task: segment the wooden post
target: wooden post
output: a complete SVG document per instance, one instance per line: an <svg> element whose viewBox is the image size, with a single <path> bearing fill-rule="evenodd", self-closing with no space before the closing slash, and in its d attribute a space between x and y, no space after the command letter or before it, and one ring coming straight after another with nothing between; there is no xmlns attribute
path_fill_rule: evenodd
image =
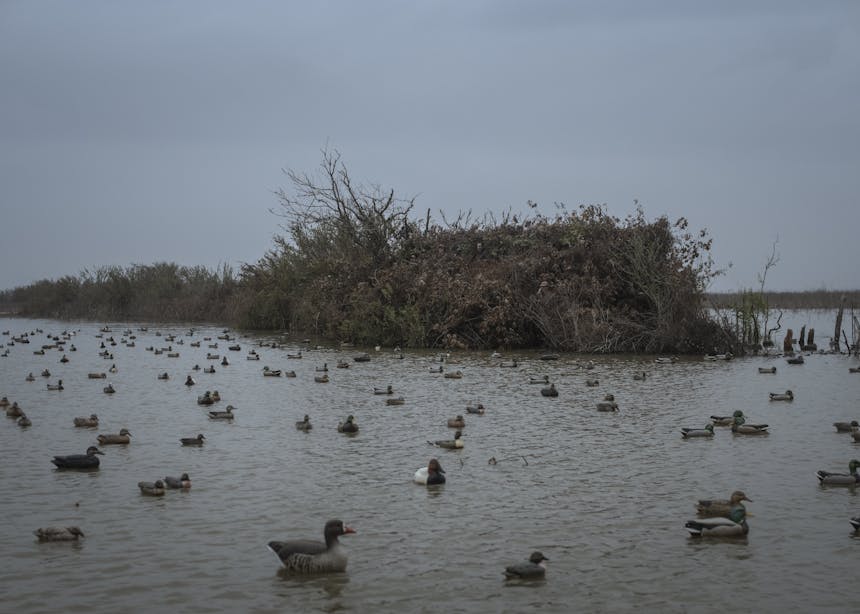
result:
<svg viewBox="0 0 860 614"><path fill-rule="evenodd" d="M800 332L799 337L799 346L802 350L806 344L805 338L806 336L806 327L807 326L803 325Z"/></svg>
<svg viewBox="0 0 860 614"><path fill-rule="evenodd" d="M789 328L786 333L783 343L783 351L786 355L793 352L793 330Z"/></svg>
<svg viewBox="0 0 860 614"><path fill-rule="evenodd" d="M839 352L840 339L840 335L842 324L843 313L846 300L846 296L842 295L840 304L837 315L834 334L831 343L831 350L835 352ZM850 354L850 345L848 350Z"/></svg>

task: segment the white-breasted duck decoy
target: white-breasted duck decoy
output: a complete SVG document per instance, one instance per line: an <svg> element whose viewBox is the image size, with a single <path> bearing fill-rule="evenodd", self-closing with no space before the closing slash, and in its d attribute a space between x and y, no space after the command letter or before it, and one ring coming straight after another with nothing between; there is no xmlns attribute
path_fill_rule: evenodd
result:
<svg viewBox="0 0 860 614"><path fill-rule="evenodd" d="M485 407L480 403L475 406L467 406L465 411L469 414L484 415L485 411Z"/></svg>
<svg viewBox="0 0 860 614"><path fill-rule="evenodd" d="M705 518L697 520L691 520L686 522L685 526L691 537L698 538L704 537L717 538L743 538L748 534L749 530L746 520L746 512L743 505L737 505L731 511L729 517L721 517Z"/></svg>
<svg viewBox="0 0 860 614"><path fill-rule="evenodd" d="M45 527L37 529L33 532L40 542L75 541L84 536L84 534L80 528L75 526L68 527Z"/></svg>
<svg viewBox="0 0 860 614"><path fill-rule="evenodd" d="M340 520L334 519L327 522L324 528L325 543L311 540L270 541L267 546L279 559L285 570L295 573L308 574L342 572L346 570L348 559L338 539L341 536L355 533L355 530Z"/></svg>
<svg viewBox="0 0 860 614"><path fill-rule="evenodd" d="M699 500L696 505L696 510L699 517L707 518L712 517L729 517L732 510L744 501L753 502L747 497L743 491L738 490L733 492L728 500L723 500L718 499L714 500Z"/></svg>
<svg viewBox="0 0 860 614"><path fill-rule="evenodd" d="M97 469L100 463L97 455L104 455L96 446L90 446L87 450L85 454L80 454L61 456L54 456L51 462L59 469Z"/></svg>
<svg viewBox="0 0 860 614"><path fill-rule="evenodd" d="M112 383L109 383L108 386L107 386L103 388L103 392L107 394L112 394L116 392L116 391Z"/></svg>
<svg viewBox="0 0 860 614"><path fill-rule="evenodd" d="M597 411L607 412L616 411L618 410L618 405L616 401L615 403L614 395L610 394L606 394L603 401L597 403Z"/></svg>
<svg viewBox="0 0 860 614"><path fill-rule="evenodd" d="M146 482L144 481L138 482L138 486L142 495L151 496L163 496L165 493L165 486L162 480L158 480L154 482Z"/></svg>
<svg viewBox="0 0 860 614"><path fill-rule="evenodd" d="M758 373L763 374L776 374L777 370L775 365L770 367L759 367L758 369Z"/></svg>
<svg viewBox="0 0 860 614"><path fill-rule="evenodd" d="M451 428L456 428L461 429L465 427L465 421L462 415L458 415L454 418L447 419L447 426Z"/></svg>
<svg viewBox="0 0 860 614"><path fill-rule="evenodd" d="M419 468L415 473L413 477L413 481L418 484L425 485L436 485L446 483L445 473L437 459L434 458L429 461L428 466Z"/></svg>
<svg viewBox="0 0 860 614"><path fill-rule="evenodd" d="M207 413L211 419L222 420L234 420L233 410L237 408L229 404L224 411L211 411Z"/></svg>
<svg viewBox="0 0 860 614"><path fill-rule="evenodd" d="M837 473L833 473L821 470L817 471L817 476L821 485L855 486L860 483L860 476L857 471L860 466L860 461L854 459L849 462L849 474Z"/></svg>
<svg viewBox="0 0 860 614"><path fill-rule="evenodd" d="M310 431L313 428L308 415L304 415L303 420L296 422L296 429L306 432Z"/></svg>
<svg viewBox="0 0 860 614"><path fill-rule="evenodd" d="M339 423L337 428L338 432L350 434L354 434L358 432L359 428L355 420L353 415L349 415L346 420Z"/></svg>
<svg viewBox="0 0 860 614"><path fill-rule="evenodd" d="M711 415L710 418L714 426L733 426L735 417L739 417L743 418L743 412L740 410L735 410L731 416L723 416Z"/></svg>
<svg viewBox="0 0 860 614"><path fill-rule="evenodd" d="M126 428L122 428L118 434L102 434L98 435L97 439L100 445L123 444L129 444L131 439L131 434Z"/></svg>
<svg viewBox="0 0 860 614"><path fill-rule="evenodd" d="M78 417L74 418L73 422L75 427L98 427L99 423L99 419L96 414L92 414L88 417Z"/></svg>
<svg viewBox="0 0 860 614"><path fill-rule="evenodd" d="M550 383L548 374L538 378L532 377L529 379L529 383L532 384L548 384Z"/></svg>
<svg viewBox="0 0 860 614"><path fill-rule="evenodd" d="M449 449L460 449L464 447L464 444L462 440L462 432L459 430L457 430L454 436L454 440L437 440L434 442L427 442L439 447Z"/></svg>
<svg viewBox="0 0 860 614"><path fill-rule="evenodd" d="M199 433L197 437L189 438L181 438L180 441L183 446L202 446L204 442L205 436Z"/></svg>
<svg viewBox="0 0 860 614"><path fill-rule="evenodd" d="M374 388L372 392L376 395L389 395L393 394L393 388L390 384L385 388Z"/></svg>
<svg viewBox="0 0 860 614"><path fill-rule="evenodd" d="M550 560L539 551L535 551L530 555L529 559L523 562L512 565L506 567L504 573L506 579L512 580L516 579L525 580L536 580L545 578L546 567L543 562Z"/></svg>
<svg viewBox="0 0 860 614"><path fill-rule="evenodd" d="M548 397L558 397L558 391L553 382L547 387L540 389L541 396Z"/></svg>
<svg viewBox="0 0 860 614"><path fill-rule="evenodd" d="M793 393L790 389L785 391L785 393L769 393L769 397L771 401L793 401L794 397Z"/></svg>
<svg viewBox="0 0 860 614"><path fill-rule="evenodd" d="M837 432L851 432L856 429L860 428L860 424L857 420L853 420L849 422L837 422L833 423L834 428L835 427Z"/></svg>
<svg viewBox="0 0 860 614"><path fill-rule="evenodd" d="M741 416L734 418L731 429L734 434L745 435L764 435L768 434L768 424L750 424L746 423L745 418Z"/></svg>
<svg viewBox="0 0 860 614"><path fill-rule="evenodd" d="M17 419L17 425L23 428L26 428L32 426L32 421L25 415L23 415Z"/></svg>
<svg viewBox="0 0 860 614"><path fill-rule="evenodd" d="M47 384L47 390L52 391L60 391L64 390L63 382L64 381L60 379L57 384L53 385L51 384Z"/></svg>
<svg viewBox="0 0 860 614"><path fill-rule="evenodd" d="M187 490L191 488L191 482L188 473L183 473L179 478L170 476L166 476L163 481L167 489L180 489Z"/></svg>
<svg viewBox="0 0 860 614"><path fill-rule="evenodd" d="M268 366L264 366L262 372L263 376L274 377L280 377L283 372L279 369L272 369Z"/></svg>
<svg viewBox="0 0 860 614"><path fill-rule="evenodd" d="M681 431L683 439L693 438L714 437L714 427L712 423L708 423L704 428L682 428Z"/></svg>
<svg viewBox="0 0 860 614"><path fill-rule="evenodd" d="M207 391L202 395L198 396L197 401L197 405L212 405L215 401L212 395L211 391Z"/></svg>

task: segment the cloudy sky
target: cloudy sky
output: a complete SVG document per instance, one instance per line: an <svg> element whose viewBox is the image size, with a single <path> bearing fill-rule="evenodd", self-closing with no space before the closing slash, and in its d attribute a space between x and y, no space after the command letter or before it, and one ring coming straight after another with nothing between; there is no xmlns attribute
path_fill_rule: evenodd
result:
<svg viewBox="0 0 860 614"><path fill-rule="evenodd" d="M692 227L710 230L717 266L729 269L711 288L727 291L754 285L775 241L780 260L767 279L769 289L857 289L860 176L860 1L539 0L402 1L0 0L0 289L107 265L166 261L214 266L257 261L279 230L274 189L290 186L282 170L314 171L325 146L339 149L353 177L417 197L417 213L526 211L529 198L550 216L556 205L604 203L611 214L624 218L639 200L649 218L686 216Z"/></svg>

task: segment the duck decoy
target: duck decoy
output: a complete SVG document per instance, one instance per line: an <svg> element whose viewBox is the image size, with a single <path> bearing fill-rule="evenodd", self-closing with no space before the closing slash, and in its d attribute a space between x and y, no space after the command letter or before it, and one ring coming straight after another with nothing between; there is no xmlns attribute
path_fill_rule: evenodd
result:
<svg viewBox="0 0 860 614"><path fill-rule="evenodd" d="M229 362L226 356L224 356L220 362L221 366L229 366L230 363Z"/></svg>
<svg viewBox="0 0 860 614"><path fill-rule="evenodd" d="M799 356L789 358L785 361L789 364L795 365L799 365L804 364L804 357L801 355L797 355Z"/></svg>
<svg viewBox="0 0 860 614"><path fill-rule="evenodd" d="M274 377L280 377L282 373L281 369L274 370L269 368L268 366L264 366L262 372L263 376Z"/></svg>
<svg viewBox="0 0 860 614"><path fill-rule="evenodd" d="M643 372L636 372L632 378L636 381L642 381L646 380L647 376L646 372L642 371Z"/></svg>
<svg viewBox="0 0 860 614"><path fill-rule="evenodd" d="M32 426L32 422L26 415L22 415L17 421L18 426L25 428Z"/></svg>
<svg viewBox="0 0 860 614"><path fill-rule="evenodd" d="M337 368L342 368L340 369L349 368L350 364L345 360L339 360L336 365Z"/></svg>
<svg viewBox="0 0 860 614"><path fill-rule="evenodd" d="M480 402L475 406L467 406L465 411L469 414L484 415L485 411L484 407Z"/></svg>
<svg viewBox="0 0 860 614"><path fill-rule="evenodd" d="M64 390L63 384L63 380L59 379L57 385L47 384L47 390L52 391L60 391Z"/></svg>
<svg viewBox="0 0 860 614"><path fill-rule="evenodd" d="M712 423L708 423L705 427L700 429L696 428L682 428L681 431L683 439L691 438L712 437L714 436L714 427Z"/></svg>
<svg viewBox="0 0 860 614"><path fill-rule="evenodd" d="M769 393L769 397L771 401L793 401L794 397L793 393L790 389L785 391L785 393Z"/></svg>
<svg viewBox="0 0 860 614"><path fill-rule="evenodd" d="M618 405L614 399L614 395L610 394L606 394L603 401L597 403L597 410L603 412L618 411Z"/></svg>
<svg viewBox="0 0 860 614"><path fill-rule="evenodd" d="M339 572L345 571L348 562L347 557L337 537L355 533L354 529L346 525L343 521L335 519L327 522L324 528L325 543L310 540L272 541L268 543L268 547L278 558L285 569L289 572L307 574Z"/></svg>
<svg viewBox="0 0 860 614"><path fill-rule="evenodd" d="M96 446L90 446L87 450L85 454L79 454L63 456L55 456L51 462L59 469L97 469L100 463L97 455L104 455Z"/></svg>
<svg viewBox="0 0 860 614"><path fill-rule="evenodd" d="M816 473L821 485L856 486L860 481L860 475L856 472L860 466L860 461L854 459L849 462L849 474L837 473L833 473L821 470Z"/></svg>
<svg viewBox="0 0 860 614"><path fill-rule="evenodd" d="M73 422L75 427L97 427L99 424L99 417L95 414L91 414L89 418L85 417L78 417L74 418Z"/></svg>
<svg viewBox="0 0 860 614"><path fill-rule="evenodd" d="M452 372L445 372L443 376L444 378L453 379L460 379L464 376L463 375L462 371L459 370Z"/></svg>
<svg viewBox="0 0 860 614"><path fill-rule="evenodd" d="M687 521L685 527L692 537L698 538L702 537L721 538L740 538L744 537L748 534L749 530L746 520L746 515L745 508L741 505L735 507L732 511L730 517L718 517Z"/></svg>
<svg viewBox="0 0 860 614"><path fill-rule="evenodd" d="M428 442L435 446L447 449L460 449L464 447L464 444L462 440L462 432L459 430L457 430L454 436L454 440L437 440L434 442Z"/></svg>
<svg viewBox="0 0 860 614"><path fill-rule="evenodd" d="M849 521L855 531L860 531L860 516L852 518Z"/></svg>
<svg viewBox="0 0 860 614"><path fill-rule="evenodd" d="M328 374L324 374L320 376L314 376L314 381L317 383L329 383L329 379Z"/></svg>
<svg viewBox="0 0 860 614"><path fill-rule="evenodd" d="M328 372L327 362L322 365L322 367L315 367L315 371L318 372Z"/></svg>
<svg viewBox="0 0 860 614"><path fill-rule="evenodd" d="M371 358L369 354L367 353L363 353L353 357L354 362L369 362Z"/></svg>
<svg viewBox="0 0 860 614"><path fill-rule="evenodd" d="M214 402L219 402L221 399L218 389L211 392L211 397Z"/></svg>
<svg viewBox="0 0 860 614"><path fill-rule="evenodd" d="M164 485L169 489L180 489L187 490L191 488L191 482L188 473L183 473L179 478L168 476L164 478Z"/></svg>
<svg viewBox="0 0 860 614"><path fill-rule="evenodd" d="M158 375L157 378L159 380L169 380L169 374L166 372L163 373Z"/></svg>
<svg viewBox="0 0 860 614"><path fill-rule="evenodd" d="M131 434L126 428L122 428L118 434L102 434L98 435L97 439L100 445L123 444L130 444Z"/></svg>
<svg viewBox="0 0 860 614"><path fill-rule="evenodd" d="M373 391L374 395L389 395L393 394L393 388L390 384L385 388L374 388Z"/></svg>
<svg viewBox="0 0 860 614"><path fill-rule="evenodd" d="M504 368L516 368L518 367L518 363L515 358L514 360L508 361L504 361L499 364L499 367Z"/></svg>
<svg viewBox="0 0 860 614"><path fill-rule="evenodd" d="M68 527L46 527L37 529L33 532L40 542L71 541L77 541L80 537L84 537L84 534L79 527L73 526Z"/></svg>
<svg viewBox="0 0 860 614"><path fill-rule="evenodd" d="M203 369L203 372L209 374L213 374L216 372L214 366L210 366Z"/></svg>
<svg viewBox="0 0 860 614"><path fill-rule="evenodd" d="M735 410L731 416L723 416L711 415L710 418L714 426L732 426L736 417L740 417L743 418L743 412L740 410Z"/></svg>
<svg viewBox="0 0 860 614"><path fill-rule="evenodd" d="M465 421L462 415L458 415L454 418L447 419L447 425L448 427L461 429L465 427Z"/></svg>
<svg viewBox="0 0 860 614"><path fill-rule="evenodd" d="M107 386L103 388L103 392L107 394L112 394L116 392L116 391L112 383L109 383L108 386Z"/></svg>
<svg viewBox="0 0 860 614"><path fill-rule="evenodd" d="M860 373L860 367L849 367L849 373Z"/></svg>
<svg viewBox="0 0 860 614"><path fill-rule="evenodd" d="M68 357L64 354L63 354L59 362L62 363L68 363L69 361Z"/></svg>
<svg viewBox="0 0 860 614"><path fill-rule="evenodd" d="M229 404L224 411L211 411L207 413L211 419L222 420L233 420L234 416L232 412L236 408Z"/></svg>
<svg viewBox="0 0 860 614"><path fill-rule="evenodd" d="M734 434L747 435L764 435L768 434L767 429L769 425L765 424L747 424L744 417L739 416L734 418L731 429Z"/></svg>
<svg viewBox="0 0 860 614"><path fill-rule="evenodd" d="M24 381L31 382L35 381L35 377L31 371L26 377Z"/></svg>
<svg viewBox="0 0 860 614"><path fill-rule="evenodd" d="M543 377L536 378L532 377L529 379L529 383L532 384L548 384L550 383L548 374L543 376Z"/></svg>
<svg viewBox="0 0 860 614"><path fill-rule="evenodd" d="M752 502L752 500L747 498L744 492L739 490L733 492L728 500L698 500L696 507L697 513L699 517L707 518L712 517L729 517L732 510L744 501Z"/></svg>
<svg viewBox="0 0 860 614"><path fill-rule="evenodd" d="M554 384L551 384L547 387L540 389L541 396L548 397L558 397L558 391Z"/></svg>
<svg viewBox="0 0 860 614"><path fill-rule="evenodd" d="M185 386L192 386L196 384L195 380L190 376L192 375L188 375L184 383Z"/></svg>
<svg viewBox="0 0 860 614"><path fill-rule="evenodd" d="M212 405L215 401L213 397L211 392L207 390L205 393L197 398L197 405Z"/></svg>
<svg viewBox="0 0 860 614"><path fill-rule="evenodd" d="M50 371L48 369L44 369L41 373L41 376L44 377L50 377L51 375Z"/></svg>
<svg viewBox="0 0 860 614"><path fill-rule="evenodd" d="M195 364L193 368L192 366L192 370L196 371L200 371L201 368L200 368L199 364Z"/></svg>
<svg viewBox="0 0 860 614"><path fill-rule="evenodd" d="M519 579L526 580L543 579L545 576L546 568L543 562L549 560L539 550L532 553L527 561L512 565L506 567L504 574L507 579Z"/></svg>
<svg viewBox="0 0 860 614"><path fill-rule="evenodd" d="M444 371L443 367L444 366L440 365L437 367L433 367L429 368L429 372L432 373L443 373Z"/></svg>
<svg viewBox="0 0 860 614"><path fill-rule="evenodd" d="M860 442L860 429L855 429L851 431L851 436L855 442Z"/></svg>
<svg viewBox="0 0 860 614"><path fill-rule="evenodd" d="M158 480L154 482L148 482L142 481L137 483L142 495L151 496L163 496L165 493L165 487L162 480Z"/></svg>
<svg viewBox="0 0 860 614"><path fill-rule="evenodd" d="M851 432L855 429L860 428L860 424L857 420L853 420L849 422L836 422L832 424L836 429L837 432Z"/></svg>
<svg viewBox="0 0 860 614"><path fill-rule="evenodd" d="M403 405L405 402L405 398L401 396L402 397L397 397L387 398L386 401L386 405L392 406L397 405Z"/></svg>
<svg viewBox="0 0 860 614"><path fill-rule="evenodd" d="M446 483L445 472L436 458L431 459L426 467L421 467L414 473L413 482L424 485L434 485Z"/></svg>
<svg viewBox="0 0 860 614"><path fill-rule="evenodd" d="M586 386L591 387L595 387L599 386L599 380L595 379L587 379L585 383L586 383Z"/></svg>
<svg viewBox="0 0 860 614"><path fill-rule="evenodd" d="M118 371L118 370L115 364L112 364L108 371L113 374L117 373Z"/></svg>
<svg viewBox="0 0 860 614"><path fill-rule="evenodd" d="M201 433L197 437L189 438L181 438L180 441L183 446L202 446L205 438Z"/></svg>
<svg viewBox="0 0 860 614"><path fill-rule="evenodd" d="M346 420L339 423L337 428L338 432L352 434L357 433L359 429L358 425L355 421L354 416L349 415Z"/></svg>
<svg viewBox="0 0 860 614"><path fill-rule="evenodd" d="M305 415L302 421L296 421L296 429L306 432L310 431L312 428L312 426L308 415Z"/></svg>
<svg viewBox="0 0 860 614"><path fill-rule="evenodd" d="M288 359L301 359L302 357L302 352L300 351L296 353L288 353L287 356Z"/></svg>
<svg viewBox="0 0 860 614"><path fill-rule="evenodd" d="M777 370L775 365L770 367L759 367L758 369L758 373L763 374L776 374Z"/></svg>
<svg viewBox="0 0 860 614"><path fill-rule="evenodd" d="M7 417L14 418L16 419L21 417L25 414L16 401L6 408L6 413Z"/></svg>

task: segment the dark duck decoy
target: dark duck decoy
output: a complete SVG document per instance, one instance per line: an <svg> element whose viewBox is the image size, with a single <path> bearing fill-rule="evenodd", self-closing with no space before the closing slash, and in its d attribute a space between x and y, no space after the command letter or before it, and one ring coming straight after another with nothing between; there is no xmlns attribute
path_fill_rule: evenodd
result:
<svg viewBox="0 0 860 614"><path fill-rule="evenodd" d="M427 485L436 485L446 483L445 473L437 459L434 458L429 461L428 466L419 468L414 474L413 481L418 484Z"/></svg>
<svg viewBox="0 0 860 614"><path fill-rule="evenodd" d="M849 521L855 531L860 531L860 516L852 518Z"/></svg>
<svg viewBox="0 0 860 614"><path fill-rule="evenodd" d="M77 541L80 537L84 537L84 533L75 525L70 527L46 527L37 529L33 532L40 542L69 541Z"/></svg>
<svg viewBox="0 0 860 614"><path fill-rule="evenodd" d="M109 383L108 386L107 386L103 388L103 392L106 394L114 394L116 391L112 383Z"/></svg>
<svg viewBox="0 0 860 614"><path fill-rule="evenodd" d="M60 391L64 390L63 382L64 381L60 379L56 385L48 384L47 385L47 390L52 391Z"/></svg>
<svg viewBox="0 0 860 614"><path fill-rule="evenodd" d="M11 406L6 407L6 413L7 417L13 418L17 419L25 415L23 411L18 404L16 400Z"/></svg>
<svg viewBox="0 0 860 614"><path fill-rule="evenodd" d="M325 543L311 540L274 541L268 542L268 547L279 559L285 570L295 573L306 574L341 572L346 570L348 559L338 539L340 536L354 533L356 531L339 520L334 519L327 522L324 529Z"/></svg>
<svg viewBox="0 0 860 614"><path fill-rule="evenodd" d="M376 395L393 395L393 389L392 385L388 385L387 388L374 388L372 392Z"/></svg>
<svg viewBox="0 0 860 614"><path fill-rule="evenodd" d="M507 579L521 579L525 580L544 579L546 569L543 562L550 560L538 551L534 551L527 561L506 567L504 574Z"/></svg>
<svg viewBox="0 0 860 614"><path fill-rule="evenodd" d="M193 438L181 438L180 441L183 446L202 446L205 438L202 434L198 434L198 436Z"/></svg>
<svg viewBox="0 0 860 614"><path fill-rule="evenodd" d="M52 459L52 463L59 469L97 469L100 463L97 455L104 455L96 446L90 446L87 450L85 454L79 454L63 456L56 456Z"/></svg>
<svg viewBox="0 0 860 614"><path fill-rule="evenodd" d="M89 418L85 417L78 417L74 418L73 422L75 427L98 427L99 423L98 415L92 413Z"/></svg>
<svg viewBox="0 0 860 614"><path fill-rule="evenodd" d="M618 410L618 405L616 401L615 403L614 395L610 394L606 394L603 401L597 403L597 411L607 412L616 411Z"/></svg>
<svg viewBox="0 0 860 614"><path fill-rule="evenodd" d="M548 387L542 388L540 392L542 396L547 397L558 397L558 391L553 383Z"/></svg>
<svg viewBox="0 0 860 614"><path fill-rule="evenodd" d="M835 427L837 432L852 432L855 428L860 428L860 424L855 419L850 422L837 422L833 423L834 427Z"/></svg>
<svg viewBox="0 0 860 614"><path fill-rule="evenodd" d="M302 421L296 421L296 429L306 432L310 431L312 428L312 426L308 415L305 415Z"/></svg>
<svg viewBox="0 0 860 614"><path fill-rule="evenodd" d="M349 415L345 421L339 423L337 428L338 432L352 434L357 433L359 429L358 425L355 421L354 416Z"/></svg>
<svg viewBox="0 0 860 614"><path fill-rule="evenodd" d="M485 407L480 403L475 406L466 406L466 412L470 414L480 415L484 415L485 411Z"/></svg>
<svg viewBox="0 0 860 614"><path fill-rule="evenodd" d="M100 445L119 444L130 444L131 434L126 428L122 428L118 434L102 434L98 435L97 439Z"/></svg>
<svg viewBox="0 0 860 614"><path fill-rule="evenodd" d="M187 473L183 473L179 478L167 476L163 479L165 486L169 489L182 489L187 490L191 488L191 483L189 475Z"/></svg>
<svg viewBox="0 0 860 614"><path fill-rule="evenodd" d="M196 384L196 383L193 378L189 375L188 375L184 383L185 386L192 386Z"/></svg>
<svg viewBox="0 0 860 614"><path fill-rule="evenodd" d="M142 495L151 496L163 496L165 493L165 486L162 480L158 480L154 482L148 482L142 481L137 483Z"/></svg>

